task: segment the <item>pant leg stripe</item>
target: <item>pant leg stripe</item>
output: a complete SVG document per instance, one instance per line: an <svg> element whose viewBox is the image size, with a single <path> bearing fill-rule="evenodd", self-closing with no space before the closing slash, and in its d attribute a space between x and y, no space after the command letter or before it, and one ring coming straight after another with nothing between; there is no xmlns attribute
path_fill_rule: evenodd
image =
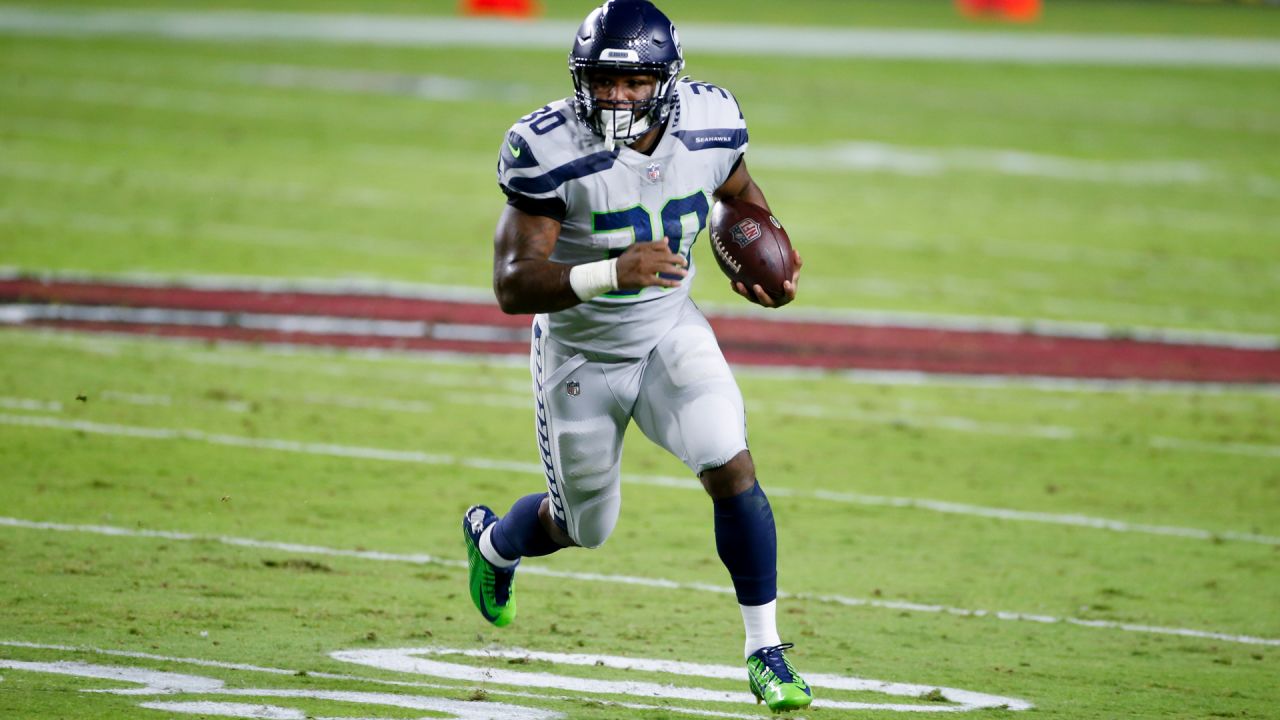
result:
<svg viewBox="0 0 1280 720"><path fill-rule="evenodd" d="M551 449L545 397L543 351L542 333L539 325L535 324L535 336L534 340L537 394L537 405L538 443L547 481L548 492L553 518L559 527L567 531L567 521Z"/></svg>

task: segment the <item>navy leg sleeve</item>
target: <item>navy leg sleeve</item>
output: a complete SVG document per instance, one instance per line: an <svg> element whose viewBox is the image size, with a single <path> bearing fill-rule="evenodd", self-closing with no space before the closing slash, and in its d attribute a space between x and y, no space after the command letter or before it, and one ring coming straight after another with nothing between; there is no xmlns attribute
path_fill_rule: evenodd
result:
<svg viewBox="0 0 1280 720"><path fill-rule="evenodd" d="M506 515L501 518L493 527L490 538L494 549L502 556L511 560L527 557L548 555L562 548L554 541L542 526L538 516L538 510L542 500L547 497L546 493L526 495L516 501Z"/></svg>
<svg viewBox="0 0 1280 720"><path fill-rule="evenodd" d="M767 497L757 482L751 489L733 497L714 500L714 522L717 551L732 579L739 604L751 606L762 605L777 599L777 544L774 517Z"/></svg>

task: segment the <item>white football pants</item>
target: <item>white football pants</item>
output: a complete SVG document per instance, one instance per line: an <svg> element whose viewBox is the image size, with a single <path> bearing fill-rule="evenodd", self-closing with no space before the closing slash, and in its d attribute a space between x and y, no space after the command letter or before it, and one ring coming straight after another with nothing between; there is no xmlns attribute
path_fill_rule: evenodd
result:
<svg viewBox="0 0 1280 720"><path fill-rule="evenodd" d="M620 509L620 464L624 431L632 418L647 437L673 454L696 473L722 466L747 447L744 404L739 388L706 320L691 301L686 300L679 320L646 357L621 361L599 362L549 336L544 315L534 316L530 365L536 402L536 435L548 486L553 518L578 545L590 548L602 545L614 529Z"/></svg>

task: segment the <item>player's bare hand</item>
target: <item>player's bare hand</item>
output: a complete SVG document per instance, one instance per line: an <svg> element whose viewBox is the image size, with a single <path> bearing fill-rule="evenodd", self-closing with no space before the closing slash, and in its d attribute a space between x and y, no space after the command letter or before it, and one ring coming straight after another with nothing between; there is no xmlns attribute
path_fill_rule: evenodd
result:
<svg viewBox="0 0 1280 720"><path fill-rule="evenodd" d="M772 308L782 307L795 299L798 291L798 276L803 263L802 259L798 252L793 247L792 252L793 273L790 280L783 282L784 297L777 300L773 298L758 284L752 286L750 290L741 282L731 282L731 288L738 294L762 306Z"/></svg>
<svg viewBox="0 0 1280 720"><path fill-rule="evenodd" d="M687 274L687 260L682 256L671 252L667 238L663 237L659 241L634 243L618 257L617 268L618 289L636 289L649 286L678 287L681 281Z"/></svg>

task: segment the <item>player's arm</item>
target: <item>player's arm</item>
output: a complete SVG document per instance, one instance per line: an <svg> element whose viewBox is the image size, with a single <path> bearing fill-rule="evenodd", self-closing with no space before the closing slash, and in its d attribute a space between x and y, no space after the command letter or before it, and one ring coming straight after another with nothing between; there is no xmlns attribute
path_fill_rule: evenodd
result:
<svg viewBox="0 0 1280 720"><path fill-rule="evenodd" d="M763 192L751 177L746 165L745 155L739 159L728 179L712 193L718 199L734 198L747 201L771 211ZM741 296L753 300L766 307L779 307L793 301L798 290L798 277L802 262L799 252L792 248L793 274L791 280L784 282L783 287L787 294L784 300L776 302L758 285L752 287L751 292L740 282L731 283L732 289Z"/></svg>
<svg viewBox="0 0 1280 720"><path fill-rule="evenodd" d="M766 209L771 210L761 189L751 177L746 165L745 156L741 156L730 175L721 186L712 193L716 199L734 198L747 201Z"/></svg>
<svg viewBox="0 0 1280 720"><path fill-rule="evenodd" d="M551 261L550 257L561 230L561 223L554 218L527 213L508 204L499 219L494 240L494 291L502 310L509 314L525 314L553 312L571 307L596 295L619 289L636 289L648 286L676 287L686 272L687 260L669 250L666 237L654 242L633 244L617 258L575 266ZM676 277L659 277L663 274Z"/></svg>

